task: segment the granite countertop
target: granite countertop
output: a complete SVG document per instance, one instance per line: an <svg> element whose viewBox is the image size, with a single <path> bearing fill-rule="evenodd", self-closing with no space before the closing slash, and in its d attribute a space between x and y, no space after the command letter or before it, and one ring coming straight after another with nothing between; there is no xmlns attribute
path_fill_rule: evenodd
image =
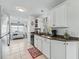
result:
<svg viewBox="0 0 79 59"><path fill-rule="evenodd" d="M40 36L48 39L53 40L63 41L67 42L65 41L79 41L79 38L77 37L69 37L69 39L65 39L63 35L52 36L44 33L38 33L32 32L32 34Z"/></svg>

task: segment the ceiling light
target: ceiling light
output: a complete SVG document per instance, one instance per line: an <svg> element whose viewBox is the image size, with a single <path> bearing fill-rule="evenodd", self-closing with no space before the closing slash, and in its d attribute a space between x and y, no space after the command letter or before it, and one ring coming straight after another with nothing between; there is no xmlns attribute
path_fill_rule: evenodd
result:
<svg viewBox="0 0 79 59"><path fill-rule="evenodd" d="M20 7L16 7L16 11L17 10L21 12L24 12L25 10L25 8Z"/></svg>
<svg viewBox="0 0 79 59"><path fill-rule="evenodd" d="M24 10L22 9L17 9L19 10L17 11L24 12Z"/></svg>

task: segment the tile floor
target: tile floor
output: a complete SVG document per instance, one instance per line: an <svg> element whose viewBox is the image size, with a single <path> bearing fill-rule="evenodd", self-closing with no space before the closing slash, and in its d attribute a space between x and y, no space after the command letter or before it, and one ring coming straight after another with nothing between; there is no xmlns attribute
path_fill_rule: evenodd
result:
<svg viewBox="0 0 79 59"><path fill-rule="evenodd" d="M8 48L7 46L6 58L4 59L32 59L32 58L27 49L32 47L33 46L29 44L24 41L24 39L18 39L20 40L15 40L11 41L11 44ZM43 55L40 56L34 59L48 59Z"/></svg>

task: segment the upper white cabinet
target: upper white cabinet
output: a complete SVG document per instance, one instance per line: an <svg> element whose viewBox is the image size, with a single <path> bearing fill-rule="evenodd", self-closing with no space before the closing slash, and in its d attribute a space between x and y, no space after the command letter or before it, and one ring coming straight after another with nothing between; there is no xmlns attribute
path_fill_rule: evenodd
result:
<svg viewBox="0 0 79 59"><path fill-rule="evenodd" d="M54 15L55 19L54 17L55 21L55 26L60 27L66 27L67 25L67 9L66 4L62 4L64 5L57 6L54 11L55 17Z"/></svg>
<svg viewBox="0 0 79 59"><path fill-rule="evenodd" d="M55 26L54 25L54 12L55 11L51 10L48 15L47 18L48 16L48 25L51 27Z"/></svg>
<svg viewBox="0 0 79 59"><path fill-rule="evenodd" d="M66 3L62 3L64 4L61 4L52 9L51 11L48 15L49 26L54 27L67 27L67 8Z"/></svg>

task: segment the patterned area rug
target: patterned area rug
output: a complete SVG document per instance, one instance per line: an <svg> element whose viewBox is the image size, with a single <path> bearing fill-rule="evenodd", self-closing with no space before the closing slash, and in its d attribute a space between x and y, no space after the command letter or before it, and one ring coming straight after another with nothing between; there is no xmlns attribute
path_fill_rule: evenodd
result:
<svg viewBox="0 0 79 59"><path fill-rule="evenodd" d="M39 56L43 54L36 48L34 47L30 48L28 50L32 57L34 59Z"/></svg>

